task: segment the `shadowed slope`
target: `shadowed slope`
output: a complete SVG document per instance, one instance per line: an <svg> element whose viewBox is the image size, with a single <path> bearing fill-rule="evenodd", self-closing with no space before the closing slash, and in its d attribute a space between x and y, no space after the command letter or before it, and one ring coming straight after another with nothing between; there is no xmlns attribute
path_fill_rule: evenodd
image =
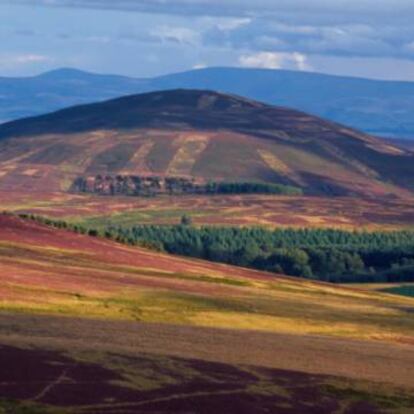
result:
<svg viewBox="0 0 414 414"><path fill-rule="evenodd" d="M388 384L381 384L380 370L369 352L346 348L341 350L341 359L348 359L353 353L352 364L355 372L359 364L374 377L372 381L339 377L334 369L334 376L323 375L318 368L314 373L272 368L272 358L258 366L246 365L251 357L243 358L243 365L230 363L220 350L221 346L232 346L233 355L241 342L256 348L258 344L275 341L278 345L277 356L284 347L279 345L296 338L259 335L245 339L242 332L184 329L177 327L146 326L121 323L110 323L52 318L34 318L24 327L24 317L8 315L21 331L10 339L0 338L0 359L2 366L0 374L0 410L16 414L30 413L101 414L124 414L153 413L165 414L195 412L202 414L265 414L271 412L283 414L336 414L340 411L355 414L369 414L392 413L408 412L414 405L414 400L410 395L410 384L401 381L403 388L395 386L406 371L397 358L411 359L407 350L383 347L386 362L394 362L401 369L393 385L394 375L390 379L389 371L384 371ZM198 360L191 357L201 342L197 341L188 353L178 358L171 349L145 351L141 338L146 337L145 343L157 346L170 337L172 345L182 354L193 339L204 340L202 348L208 350ZM141 343L133 348L120 345L118 340L126 331L128 339L132 337ZM306 340L298 346L315 351L321 343ZM27 347L27 325L37 337L31 339L32 346ZM42 335L54 327L53 336L46 345ZM112 330L110 349L100 342ZM0 330L11 327L0 315ZM367 348L377 356L382 352L371 345ZM218 337L215 344L209 341L209 334ZM1 341L17 343L18 347L4 345ZM74 341L66 335L76 334L78 340ZM97 327L103 335L98 339L95 332ZM47 329L38 330L41 322ZM334 349L340 344L330 341ZM88 341L94 337L93 348Z"/></svg>
<svg viewBox="0 0 414 414"><path fill-rule="evenodd" d="M179 89L128 96L99 103L73 107L49 114L8 123L0 126L0 138L14 136L42 135L54 133L65 133L84 132L99 129L122 129L151 127L161 129L194 129L214 130L218 128L251 133L258 135L274 132L282 130L293 138L332 138L338 135L354 138L374 143L380 147L381 141L355 131L296 110L266 104L238 96L204 90L194 90Z"/></svg>

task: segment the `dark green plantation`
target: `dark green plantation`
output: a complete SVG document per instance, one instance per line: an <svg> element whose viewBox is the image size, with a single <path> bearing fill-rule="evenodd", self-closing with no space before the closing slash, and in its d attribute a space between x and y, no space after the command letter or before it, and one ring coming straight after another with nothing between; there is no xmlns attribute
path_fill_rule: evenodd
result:
<svg viewBox="0 0 414 414"><path fill-rule="evenodd" d="M258 227L243 228L210 226L206 227L191 226L191 217L183 217L182 224L173 226L142 225L134 227L110 227L100 231L82 226L35 216L22 215L23 218L29 218L45 224L60 228L66 228L95 237L102 236L122 243L144 247L173 254L198 258L282 274L339 283L378 282L414 282L414 231L376 232L354 232L332 229L286 229L268 230Z"/></svg>
<svg viewBox="0 0 414 414"><path fill-rule="evenodd" d="M334 282L391 282L414 281L414 232L409 231L393 232L351 232L329 229L280 229L272 231L261 228L192 227L188 226L138 226L129 229L119 228L111 228L106 231L106 236L133 244L145 244L170 253L194 257L273 272Z"/></svg>

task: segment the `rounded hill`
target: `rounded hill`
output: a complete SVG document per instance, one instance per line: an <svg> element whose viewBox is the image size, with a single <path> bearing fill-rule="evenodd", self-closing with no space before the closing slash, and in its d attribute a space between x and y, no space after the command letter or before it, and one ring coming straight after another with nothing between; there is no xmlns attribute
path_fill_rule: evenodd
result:
<svg viewBox="0 0 414 414"><path fill-rule="evenodd" d="M409 192L414 189L414 153L387 144L371 136L296 110L273 106L236 96L211 91L179 89L124 97L100 103L78 106L42 116L15 121L0 126L0 188L15 186L30 189L69 189L77 178L103 176L136 176L185 177L200 181L261 182L299 187L310 194L346 195L350 194L381 195Z"/></svg>

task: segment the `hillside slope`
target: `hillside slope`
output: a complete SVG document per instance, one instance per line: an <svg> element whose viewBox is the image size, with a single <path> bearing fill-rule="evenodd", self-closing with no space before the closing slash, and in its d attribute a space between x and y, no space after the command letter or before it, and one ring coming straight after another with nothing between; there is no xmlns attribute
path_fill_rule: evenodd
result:
<svg viewBox="0 0 414 414"><path fill-rule="evenodd" d="M149 322L159 322L229 328L240 328L275 332L321 334L360 339L374 339L391 342L412 342L413 320L410 316L414 303L413 299L372 292L367 292L225 265L167 255L135 247L130 247L106 240L48 227L7 215L0 215L0 268L2 276L0 291L2 299L0 309L10 311L22 309L37 313L61 314Z"/></svg>
<svg viewBox="0 0 414 414"><path fill-rule="evenodd" d="M414 190L414 153L397 148L373 137L292 109L271 106L239 97L209 91L189 90L174 90L129 96L101 103L74 107L54 113L0 125L0 188L21 188L29 190L48 190L71 189L77 177L118 176L154 176L185 177L203 181L257 181L290 185L302 188L309 194L347 195L351 194L378 195L397 194L405 189Z"/></svg>
<svg viewBox="0 0 414 414"><path fill-rule="evenodd" d="M94 74L73 69L60 69L29 78L0 78L0 122L47 113L70 106L99 101L129 94L179 88L196 89L206 89L244 96L271 104L291 107L342 123L375 135L414 138L413 114L414 96L414 82L405 82L372 80L305 72L240 68L207 68L147 79L137 79L118 76Z"/></svg>
<svg viewBox="0 0 414 414"><path fill-rule="evenodd" d="M199 406L199 413L254 413L279 412L294 414L310 411L333 414L342 409L354 413L410 412L413 406L413 299L266 274L245 269L170 256L101 239L47 227L7 215L0 215L0 362L0 410L12 413L182 413Z"/></svg>

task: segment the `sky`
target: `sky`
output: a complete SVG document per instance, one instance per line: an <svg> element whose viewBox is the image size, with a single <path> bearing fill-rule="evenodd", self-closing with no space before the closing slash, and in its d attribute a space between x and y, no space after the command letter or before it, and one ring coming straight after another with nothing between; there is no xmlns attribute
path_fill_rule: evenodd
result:
<svg viewBox="0 0 414 414"><path fill-rule="evenodd" d="M29 76L61 67L71 67L94 72L119 74L136 77L150 77L198 68L222 66L301 70L380 79L414 80L414 0L0 0L0 76Z"/></svg>

